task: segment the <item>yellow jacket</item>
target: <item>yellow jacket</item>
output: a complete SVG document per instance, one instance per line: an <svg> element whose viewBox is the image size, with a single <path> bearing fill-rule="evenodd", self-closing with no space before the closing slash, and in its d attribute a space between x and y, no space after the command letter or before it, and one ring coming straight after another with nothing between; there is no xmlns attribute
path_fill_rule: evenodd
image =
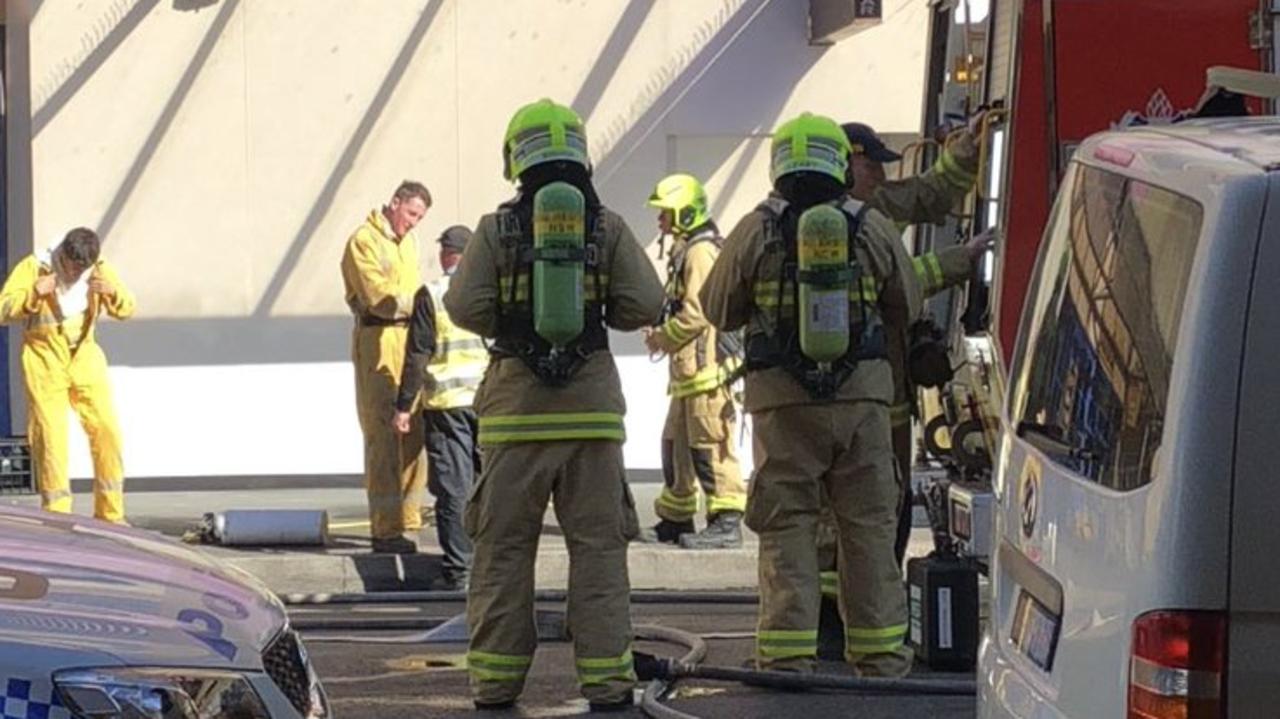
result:
<svg viewBox="0 0 1280 719"><path fill-rule="evenodd" d="M135 297L122 281L113 266L104 260L99 260L88 272L109 282L117 289L113 297L105 297L90 291L82 323L75 318L63 318L55 296L38 296L34 286L39 277L52 273L53 269L33 254L19 262L14 268L0 290L0 322L22 322L24 327L23 341L25 346L40 346L63 350L69 362L71 349L95 341L96 321L103 312L114 318L123 320L133 315L136 305Z"/></svg>
<svg viewBox="0 0 1280 719"><path fill-rule="evenodd" d="M346 302L356 318L369 317L385 320L407 320L412 313L414 293L422 285L416 236L411 231L397 241L388 221L378 208L353 232L347 243L341 263Z"/></svg>
<svg viewBox="0 0 1280 719"><path fill-rule="evenodd" d="M747 326L749 334L770 323L774 308L762 308L757 301L756 286L771 279L757 276L765 250L768 215L758 208L743 218L727 238L720 258L712 270L701 292L703 310L708 320L722 331L733 331ZM921 288L895 226L877 210L869 209L865 214L859 233L861 241L856 245L857 260L875 286L862 289L863 301L874 304L889 333L902 331L918 318L922 302ZM745 410L755 412L786 406L815 403L806 390L782 367L749 372L745 381ZM886 359L868 359L858 363L853 373L839 388L831 401L851 401L868 400L891 404L895 393L891 367ZM850 200L849 209L855 210L860 204Z"/></svg>
<svg viewBox="0 0 1280 719"><path fill-rule="evenodd" d="M718 330L707 321L698 295L720 252L720 238L715 230L710 228L695 236L680 240L673 249L668 267L669 275L666 288L667 303L676 308L655 332L659 347L669 355L670 377L668 393L677 398L692 396L712 391L719 387L738 366L738 358L721 356Z"/></svg>
<svg viewBox="0 0 1280 719"><path fill-rule="evenodd" d="M475 396L475 408L480 418L479 443L488 445L515 442L588 439L625 440L623 418L625 407L619 376L610 351L592 352L564 386L545 385L519 358L494 357ZM592 271L585 273L584 299L592 301L600 289L605 293L605 316L608 327L627 332L655 324L661 313L664 291L652 264L621 217L601 207L597 247L601 288L596 289ZM497 213L490 213L481 219L444 297L444 306L455 325L486 338L496 338L501 304L500 286L509 290L509 277L502 276L509 249L503 247ZM521 297L529 301L528 281L523 278L517 283Z"/></svg>

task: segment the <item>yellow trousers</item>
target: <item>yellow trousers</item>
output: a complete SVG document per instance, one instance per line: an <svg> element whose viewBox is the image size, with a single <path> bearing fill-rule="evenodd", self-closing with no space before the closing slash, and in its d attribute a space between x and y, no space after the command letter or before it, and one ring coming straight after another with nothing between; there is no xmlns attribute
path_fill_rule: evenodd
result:
<svg viewBox="0 0 1280 719"><path fill-rule="evenodd" d="M87 339L73 354L61 337L24 341L21 358L28 401L28 430L42 508L48 511L67 513L72 512L72 498L68 474L68 408L75 411L88 438L94 469L94 517L121 524L125 519L123 501L124 476L120 430L112 401L104 352L96 342Z"/></svg>
<svg viewBox="0 0 1280 719"><path fill-rule="evenodd" d="M391 426L403 363L407 331L405 327L361 327L354 329L353 344L353 362L355 370L357 408L364 441L365 484L371 523L371 536L375 539L389 539L421 529L421 508L426 479L425 438L419 413L413 412L409 434L399 435Z"/></svg>

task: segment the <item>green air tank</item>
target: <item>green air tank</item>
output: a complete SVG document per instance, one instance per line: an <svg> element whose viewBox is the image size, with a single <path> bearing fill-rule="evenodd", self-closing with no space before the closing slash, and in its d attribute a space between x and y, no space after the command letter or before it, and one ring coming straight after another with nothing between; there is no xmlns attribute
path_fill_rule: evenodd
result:
<svg viewBox="0 0 1280 719"><path fill-rule="evenodd" d="M554 181L535 192L533 207L534 258L532 272L532 290L534 325L535 333L556 348L563 348L577 338L584 330L584 302L583 293L586 228L585 200L581 191L567 183Z"/></svg>
<svg viewBox="0 0 1280 719"><path fill-rule="evenodd" d="M801 351L805 357L819 363L832 363L847 354L850 342L850 321L849 316L851 272L849 258L848 226L845 214L837 208L827 205L819 205L802 212L798 224L797 235L799 336Z"/></svg>

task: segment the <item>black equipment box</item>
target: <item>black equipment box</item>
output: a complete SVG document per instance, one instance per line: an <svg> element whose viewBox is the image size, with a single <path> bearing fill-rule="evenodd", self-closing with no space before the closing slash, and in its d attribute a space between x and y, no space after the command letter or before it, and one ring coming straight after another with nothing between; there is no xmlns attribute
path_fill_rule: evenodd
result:
<svg viewBox="0 0 1280 719"><path fill-rule="evenodd" d="M36 491L31 453L26 437L0 437L0 495L32 494Z"/></svg>
<svg viewBox="0 0 1280 719"><path fill-rule="evenodd" d="M934 670L971 671L976 663L979 633L978 567L971 562L947 555L910 559L907 564L907 577L909 608L908 642L914 649L918 658Z"/></svg>

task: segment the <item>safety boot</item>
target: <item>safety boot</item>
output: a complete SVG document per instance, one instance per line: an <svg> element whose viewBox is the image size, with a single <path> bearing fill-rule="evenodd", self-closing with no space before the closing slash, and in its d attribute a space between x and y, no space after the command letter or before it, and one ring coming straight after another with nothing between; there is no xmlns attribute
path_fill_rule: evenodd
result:
<svg viewBox="0 0 1280 719"><path fill-rule="evenodd" d="M402 555L415 554L418 550L417 543L412 539L406 536L397 536L388 538L372 538L372 551L376 554L398 554Z"/></svg>
<svg viewBox="0 0 1280 719"><path fill-rule="evenodd" d="M653 528L644 528L638 538L641 543L652 544L662 543L669 544L677 544L682 536L696 532L693 520L678 522L662 519Z"/></svg>
<svg viewBox="0 0 1280 719"><path fill-rule="evenodd" d="M741 547L743 542L741 530L742 513L734 511L722 511L712 516L706 528L702 532L684 534L680 536L679 543L682 548L689 549L729 549Z"/></svg>
<svg viewBox="0 0 1280 719"><path fill-rule="evenodd" d="M634 705L634 697L632 693L629 693L617 701L589 701L589 708L591 713L609 713L626 711Z"/></svg>

